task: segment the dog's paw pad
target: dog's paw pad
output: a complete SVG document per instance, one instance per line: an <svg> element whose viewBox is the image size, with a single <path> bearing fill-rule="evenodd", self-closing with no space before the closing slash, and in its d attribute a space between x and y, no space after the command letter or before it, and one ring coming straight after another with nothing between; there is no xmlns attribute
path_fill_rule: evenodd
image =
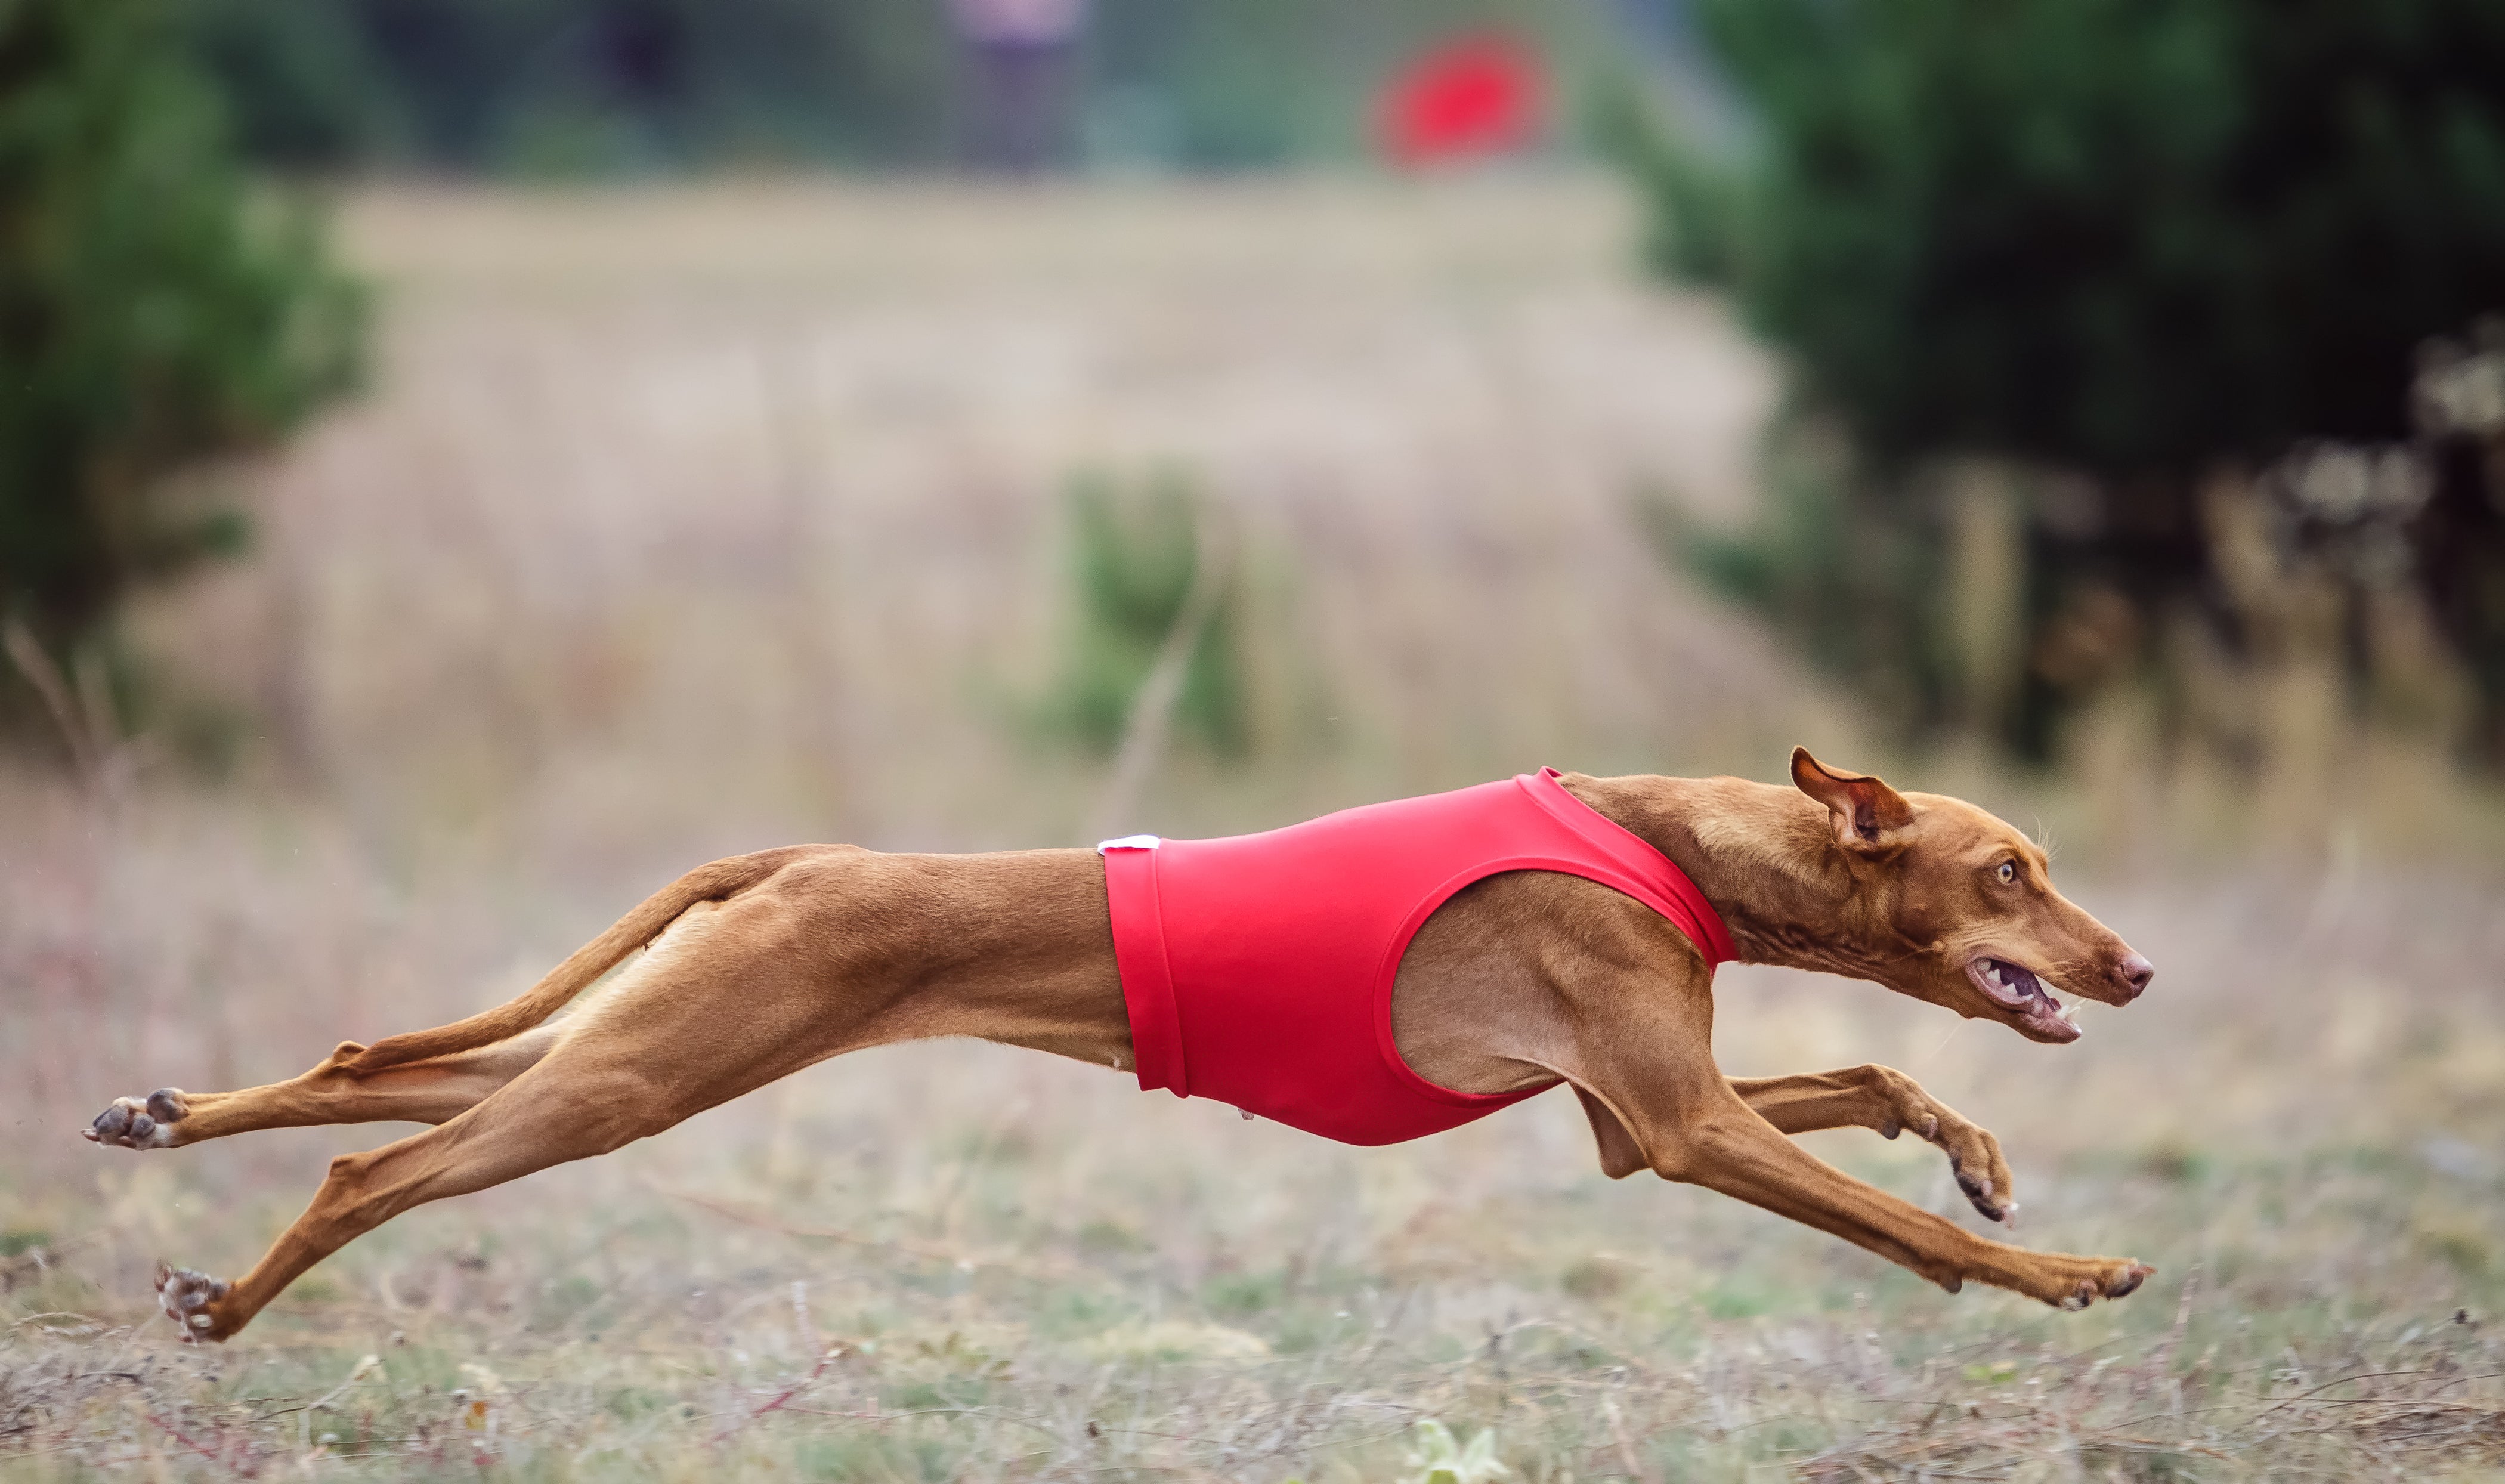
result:
<svg viewBox="0 0 2505 1484"><path fill-rule="evenodd" d="M188 1111L182 1092L164 1087L142 1099L119 1098L84 1130L84 1137L94 1143L134 1149L166 1148L173 1145L173 1126Z"/></svg>
<svg viewBox="0 0 2505 1484"><path fill-rule="evenodd" d="M183 1331L186 1340L219 1339L218 1323L207 1307L229 1291L229 1283L193 1270L173 1267L160 1261L158 1268L157 1283L159 1305Z"/></svg>

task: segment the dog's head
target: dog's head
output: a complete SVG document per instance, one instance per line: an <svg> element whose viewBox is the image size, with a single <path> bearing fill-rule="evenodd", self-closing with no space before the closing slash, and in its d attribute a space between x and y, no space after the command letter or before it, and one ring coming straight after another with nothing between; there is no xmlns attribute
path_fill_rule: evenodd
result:
<svg viewBox="0 0 2505 1484"><path fill-rule="evenodd" d="M1800 747L1791 757L1794 785L1828 810L1834 850L1851 880L1853 928L1890 940L1870 955L1881 983L1969 1016L1998 1019L2038 1042L2066 1043L2081 1034L2057 992L2120 1006L2138 998L2155 974L2151 963L2052 886L2046 853L2009 825L1970 803L1937 795L1900 795L1880 779L1826 767Z"/></svg>

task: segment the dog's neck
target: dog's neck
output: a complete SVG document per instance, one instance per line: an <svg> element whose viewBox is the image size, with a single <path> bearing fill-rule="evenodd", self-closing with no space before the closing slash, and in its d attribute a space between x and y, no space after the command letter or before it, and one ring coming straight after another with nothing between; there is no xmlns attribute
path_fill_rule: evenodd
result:
<svg viewBox="0 0 2505 1484"><path fill-rule="evenodd" d="M1728 777L1692 779L1640 776L1601 779L1572 775L1564 782L1576 796L1653 846L1687 874L1724 920L1740 961L1833 972L1865 979L1883 979L1886 964L1905 951L1881 923L1860 921L1852 874L1834 851L1828 810L1796 790Z"/></svg>

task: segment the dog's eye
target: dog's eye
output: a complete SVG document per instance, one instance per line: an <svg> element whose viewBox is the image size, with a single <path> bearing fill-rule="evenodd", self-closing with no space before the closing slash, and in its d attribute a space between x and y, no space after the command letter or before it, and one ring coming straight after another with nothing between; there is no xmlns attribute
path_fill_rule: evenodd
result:
<svg viewBox="0 0 2505 1484"><path fill-rule="evenodd" d="M2015 862L2005 861L1997 866L1995 874L2002 885L2014 885L2018 878L2018 868Z"/></svg>

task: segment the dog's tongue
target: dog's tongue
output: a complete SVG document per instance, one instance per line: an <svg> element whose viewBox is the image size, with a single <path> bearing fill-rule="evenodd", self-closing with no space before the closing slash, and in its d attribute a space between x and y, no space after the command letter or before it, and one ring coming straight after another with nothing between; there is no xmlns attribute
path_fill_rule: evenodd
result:
<svg viewBox="0 0 2505 1484"><path fill-rule="evenodd" d="M2006 961L1992 961L1986 974L1997 981L2029 1023L2064 1042L2076 1039L2080 1032L2075 1023L2031 971Z"/></svg>
<svg viewBox="0 0 2505 1484"><path fill-rule="evenodd" d="M2050 998L2032 972L2007 961L1985 960L1980 968L1986 985L1999 1001L2013 1008L2028 1009L2039 1001L2050 1003Z"/></svg>

